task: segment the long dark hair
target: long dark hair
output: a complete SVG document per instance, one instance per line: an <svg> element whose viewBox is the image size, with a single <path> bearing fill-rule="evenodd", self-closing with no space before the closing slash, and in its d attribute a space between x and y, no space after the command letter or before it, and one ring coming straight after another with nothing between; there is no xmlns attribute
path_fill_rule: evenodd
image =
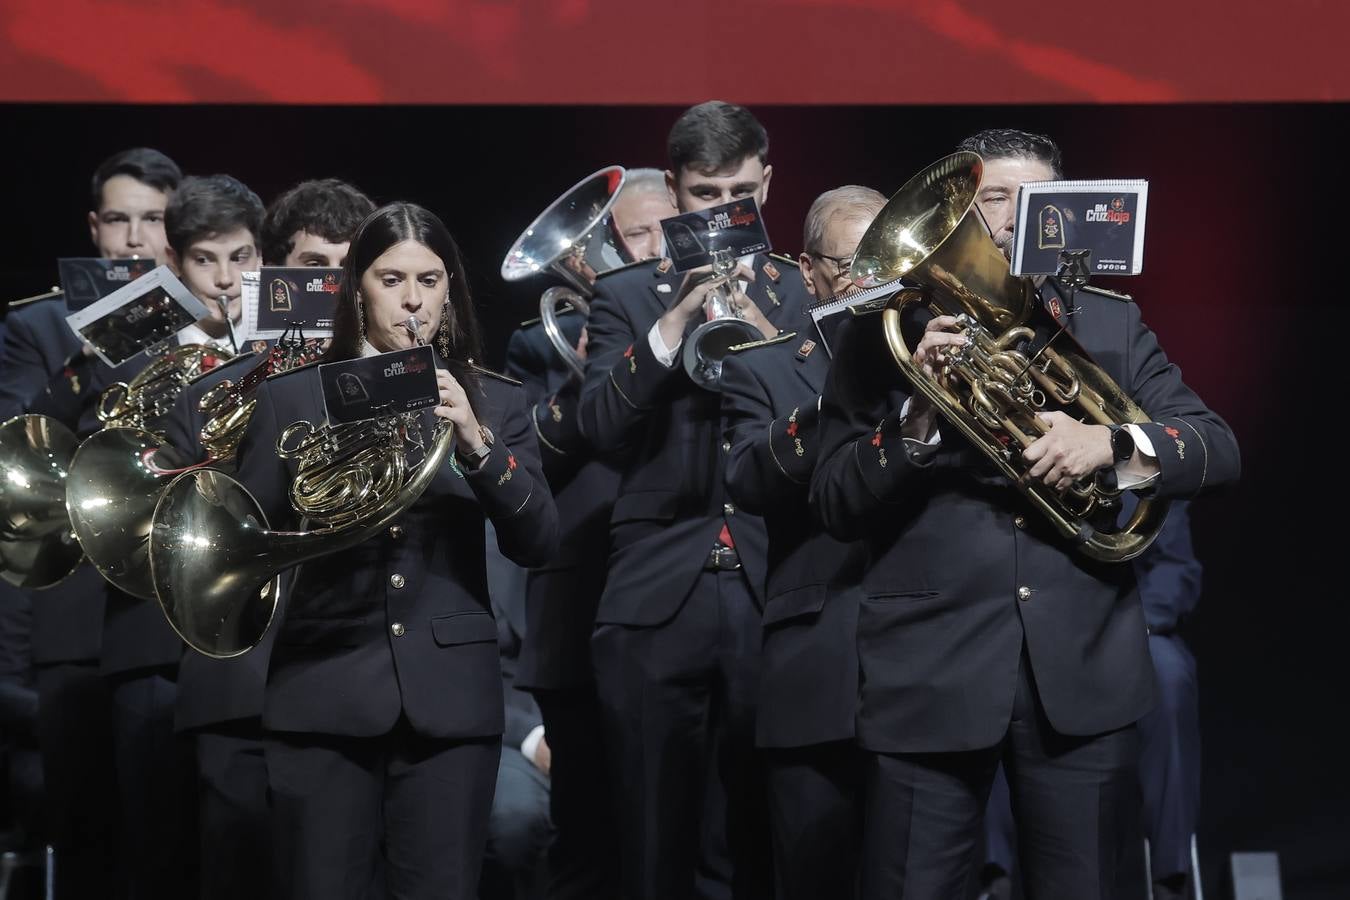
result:
<svg viewBox="0 0 1350 900"><path fill-rule="evenodd" d="M346 259L334 317L334 337L325 356L326 362L360 357L364 336L357 312L360 279L378 257L398 243L409 240L422 244L442 259L448 275L448 300L442 311L441 324L433 343L445 366L471 396L477 393L478 380L468 362L481 359L481 339L477 320L458 246L442 222L435 214L416 204L405 202L394 202L376 209L361 222L352 238Z"/></svg>

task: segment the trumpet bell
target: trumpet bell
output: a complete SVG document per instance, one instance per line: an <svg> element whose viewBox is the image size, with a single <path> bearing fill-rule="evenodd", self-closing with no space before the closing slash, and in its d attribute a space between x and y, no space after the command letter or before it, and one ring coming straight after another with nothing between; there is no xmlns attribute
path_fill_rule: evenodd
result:
<svg viewBox="0 0 1350 900"><path fill-rule="evenodd" d="M280 575L274 575L275 561L268 554L268 535L265 517L258 503L242 485L215 469L198 469L177 476L163 492L154 513L148 555L155 596L172 627L189 646L208 657L223 659L241 655L261 641L276 614L280 593Z"/></svg>
<svg viewBox="0 0 1350 900"><path fill-rule="evenodd" d="M80 445L70 466L66 503L70 522L89 560L110 583L127 594L146 600L155 598L149 569L148 548L151 521L160 493L183 461L177 458L177 451L146 431L128 428L109 428L93 434Z"/></svg>
<svg viewBox="0 0 1350 900"><path fill-rule="evenodd" d="M708 391L720 391L723 361L733 347L763 338L758 328L739 318L727 317L714 319L700 324L685 341L682 353L682 361L687 374L696 385Z"/></svg>
<svg viewBox="0 0 1350 900"><path fill-rule="evenodd" d="M84 554L72 531L66 511L66 478L78 441L73 433L51 417L25 414L11 419L0 426L0 576L13 585L26 588L44 588L57 584L76 570Z"/></svg>

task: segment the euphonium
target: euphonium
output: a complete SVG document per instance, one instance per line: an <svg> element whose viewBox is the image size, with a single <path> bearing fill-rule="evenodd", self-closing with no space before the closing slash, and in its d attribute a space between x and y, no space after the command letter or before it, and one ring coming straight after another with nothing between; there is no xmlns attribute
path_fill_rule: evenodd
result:
<svg viewBox="0 0 1350 900"><path fill-rule="evenodd" d="M609 221L610 212L625 182L626 172L621 166L610 166L591 174L560 196L520 235L503 260L500 273L505 281L518 281L549 270L568 285L548 288L540 297L540 319L549 342L577 378L584 377L584 363L558 324L559 307L571 307L584 317L590 315L588 302L594 293L594 283L599 275L627 262L627 255L614 239Z"/></svg>
<svg viewBox="0 0 1350 900"><path fill-rule="evenodd" d="M743 320L732 304L732 279L738 263L729 250L717 250L712 253L712 267L716 283L708 292L704 303L706 319L685 339L682 360L686 373L697 386L714 392L719 389L723 361L733 346L760 339L762 335L757 327Z"/></svg>
<svg viewBox="0 0 1350 900"><path fill-rule="evenodd" d="M984 163L976 153L962 152L937 161L909 180L888 202L861 239L850 274L857 285L868 286L904 279L882 314L886 342L899 368L946 420L988 458L1046 516L1056 530L1091 558L1106 561L1127 561L1141 554L1155 538L1168 511L1166 502L1143 498L1127 523L1116 529L1113 524L1119 511L1118 493L1085 479L1062 494L1036 480L1022 480L1027 468L1019 453L1048 430L1037 413L1057 409L1099 425L1149 422L1147 414L1082 350L1067 332L1060 332L1043 350L1031 356L1026 348L1035 332L1025 326L1038 300L1032 280L1011 275L1008 261L993 241L975 205ZM907 306L926 302L937 313L955 316L969 342L948 355L938 379L929 378L913 361L900 324Z"/></svg>
<svg viewBox="0 0 1350 900"><path fill-rule="evenodd" d="M209 458L191 465L159 435L141 427L107 427L86 439L79 447L70 466L66 498L70 522L88 558L108 581L127 594L146 600L155 598L148 562L148 541L154 509L163 490L172 479L191 468L221 465L231 460L253 409L255 388L269 375L316 358L317 344L292 345L281 342L235 384L225 380L202 397L198 408L208 416L199 436ZM147 381L156 397L143 399L135 379L130 385L128 408L148 409L178 396L193 380L183 380L184 371L159 368ZM136 416L141 422L160 421L159 416ZM191 360L198 360L200 347L185 356Z"/></svg>
<svg viewBox="0 0 1350 900"><path fill-rule="evenodd" d="M243 485L218 471L203 468L178 476L163 493L155 511L150 538L150 566L157 598L171 625L191 648L210 657L226 658L242 654L260 642L276 614L281 572L307 561L356 546L382 531L417 500L435 477L452 446L454 430L445 420L439 421L431 444L423 443L417 415L405 414L334 426L298 422L285 429L278 439L277 453L298 463L289 498L305 524L320 523L318 529L290 532L269 530L263 510ZM421 462L410 468L405 455L413 445L426 450ZM417 335L415 318L405 326Z"/></svg>

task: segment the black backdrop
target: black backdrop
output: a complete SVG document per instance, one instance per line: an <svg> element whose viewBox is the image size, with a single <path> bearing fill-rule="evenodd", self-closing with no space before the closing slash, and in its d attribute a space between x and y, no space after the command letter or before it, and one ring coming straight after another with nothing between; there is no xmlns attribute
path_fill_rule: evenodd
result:
<svg viewBox="0 0 1350 900"><path fill-rule="evenodd" d="M1244 477L1239 488L1195 506L1196 542L1206 569L1204 602L1188 630L1201 667L1205 776L1201 847L1210 892L1217 894L1222 862L1232 850L1278 850L1289 898L1345 897L1350 891L1350 798L1340 736L1346 652L1338 516L1343 478L1341 422L1323 411L1322 396L1338 387L1345 321L1332 232L1342 176L1326 138L1347 109L1325 105L970 107L768 107L757 110L771 133L775 174L765 216L777 250L796 254L805 209L820 191L849 182L892 192L919 167L944 154L965 134L989 126L1014 126L1051 133L1062 143L1069 177L1144 177L1152 182L1144 275L1102 283L1132 293L1187 379L1234 426L1243 449ZM658 107L476 107L32 106L0 106L10 187L1 297L22 297L53 284L56 256L87 253L88 176L99 160L118 149L143 143L166 151L190 173L230 172L268 200L303 177L337 176L352 181L376 199L413 199L439 212L462 244L487 333L488 363L500 365L509 331L535 311L540 285L504 285L496 275L502 256L521 229L565 187L606 163L663 166L665 133L678 110Z"/></svg>

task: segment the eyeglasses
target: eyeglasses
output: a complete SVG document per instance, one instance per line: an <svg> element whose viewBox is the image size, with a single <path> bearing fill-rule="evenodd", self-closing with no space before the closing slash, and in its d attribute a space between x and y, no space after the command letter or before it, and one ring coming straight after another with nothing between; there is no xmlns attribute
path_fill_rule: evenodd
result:
<svg viewBox="0 0 1350 900"><path fill-rule="evenodd" d="M850 270L856 254L840 257L833 256L814 251L807 250L807 254L823 261L828 261L834 265L835 269L833 276L836 280L848 280Z"/></svg>

